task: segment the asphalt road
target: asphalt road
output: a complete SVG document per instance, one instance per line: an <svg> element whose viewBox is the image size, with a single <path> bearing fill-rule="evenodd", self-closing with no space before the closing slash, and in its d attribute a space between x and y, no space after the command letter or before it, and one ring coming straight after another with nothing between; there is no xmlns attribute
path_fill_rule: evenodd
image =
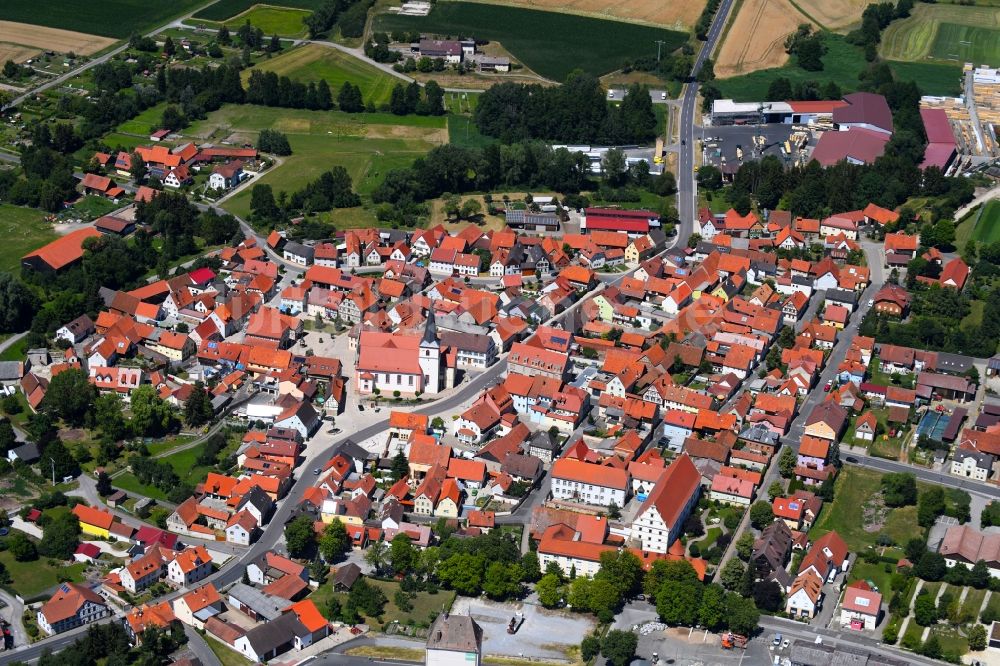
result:
<svg viewBox="0 0 1000 666"><path fill-rule="evenodd" d="M696 59L692 73L692 81L687 84L681 102L680 136L681 140L678 181L678 212L680 220L679 243L686 243L694 228L694 221L697 216L697 196L694 177L695 121L698 110L696 106L699 84L694 79L704 62L714 50L722 33L734 0L722 0L705 42Z"/></svg>

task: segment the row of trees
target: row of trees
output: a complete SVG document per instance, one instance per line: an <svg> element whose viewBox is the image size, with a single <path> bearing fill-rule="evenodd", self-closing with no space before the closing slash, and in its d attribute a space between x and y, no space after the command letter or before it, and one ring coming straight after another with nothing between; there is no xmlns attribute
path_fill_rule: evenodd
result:
<svg viewBox="0 0 1000 666"><path fill-rule="evenodd" d="M647 142L656 136L656 119L648 88L637 85L630 86L621 104L614 108L609 107L606 94L597 78L575 70L561 86L545 87L535 84L503 83L492 86L481 95L474 116L475 122L482 133L509 142L537 139L581 143L627 144Z"/></svg>
<svg viewBox="0 0 1000 666"><path fill-rule="evenodd" d="M359 37L363 35L364 19L371 4L370 0L325 0L310 14L303 19L311 39L314 39L330 31L338 24L344 37Z"/></svg>
<svg viewBox="0 0 1000 666"><path fill-rule="evenodd" d="M251 218L255 223L263 225L273 225L288 219L293 214L307 214L339 208L348 208L360 205L360 197L353 189L352 179L344 167L337 165L289 196L283 189L276 198L270 184L257 184L251 190Z"/></svg>
<svg viewBox="0 0 1000 666"><path fill-rule="evenodd" d="M444 101L444 90L434 81L430 81L422 88L417 82L413 81L405 86L401 83L397 83L393 88L390 96L389 109L394 115L407 115L411 114L424 115L441 115L445 114Z"/></svg>

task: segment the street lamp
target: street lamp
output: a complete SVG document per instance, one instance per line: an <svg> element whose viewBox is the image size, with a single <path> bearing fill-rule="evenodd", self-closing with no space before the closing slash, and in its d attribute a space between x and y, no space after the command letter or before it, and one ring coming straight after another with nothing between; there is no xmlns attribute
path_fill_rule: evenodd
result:
<svg viewBox="0 0 1000 666"><path fill-rule="evenodd" d="M55 476L54 459L50 457L51 468L52 472L52 485L54 486L56 485Z"/></svg>

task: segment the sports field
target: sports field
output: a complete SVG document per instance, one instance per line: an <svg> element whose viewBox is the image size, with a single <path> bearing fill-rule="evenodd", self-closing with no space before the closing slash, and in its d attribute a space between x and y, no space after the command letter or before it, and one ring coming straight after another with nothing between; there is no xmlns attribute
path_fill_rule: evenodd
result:
<svg viewBox="0 0 1000 666"><path fill-rule="evenodd" d="M471 0L476 2L484 1L488 4L496 4L602 18L611 18L633 22L638 22L680 30L687 30L693 27L705 6L706 0L623 0L619 2L610 2L606 0Z"/></svg>
<svg viewBox="0 0 1000 666"><path fill-rule="evenodd" d="M44 219L44 214L40 210L0 203L0 234L5 239L0 250L0 271L19 272L21 257L53 240L57 237L52 225Z"/></svg>
<svg viewBox="0 0 1000 666"><path fill-rule="evenodd" d="M193 14L194 18L216 21L225 21L255 6L261 6L284 7L312 11L322 4L324 0L274 0L270 2L258 2L258 0L220 0Z"/></svg>
<svg viewBox="0 0 1000 666"><path fill-rule="evenodd" d="M264 61L257 65L258 69L275 72L280 76L287 76L293 80L305 82L323 80L327 81L335 97L346 80L360 87L364 100L374 102L376 106L388 101L394 85L401 80L337 49L314 44L308 44L285 52L277 57ZM244 81L249 78L249 70L244 70Z"/></svg>
<svg viewBox="0 0 1000 666"><path fill-rule="evenodd" d="M141 32L167 23L170 18L181 15L200 4L204 0L177 0L154 2L146 0L103 0L95 1L73 0L46 0L41 3L37 0L3 0L0 4L0 20L20 22L51 27L114 38L125 38L135 32ZM22 41L19 33L8 33L0 26L0 36L11 34L18 35L18 42Z"/></svg>
<svg viewBox="0 0 1000 666"><path fill-rule="evenodd" d="M498 41L517 59L541 76L562 82L571 71L578 68L597 76L618 69L626 59L657 54L656 40L663 40L662 53L672 52L687 40L688 34L677 31L561 13L465 2L438 2L427 17L381 14L376 17L376 29L385 31L402 30Z"/></svg>
<svg viewBox="0 0 1000 666"><path fill-rule="evenodd" d="M881 55L885 58L897 60L916 61L928 59L953 62L997 65L1000 61L1000 7L917 4L909 18L892 23L884 32L880 48Z"/></svg>
<svg viewBox="0 0 1000 666"><path fill-rule="evenodd" d="M381 180L387 170L408 165L433 147L448 142L448 134L445 117L395 116L388 114L357 114L269 108L244 105L227 105L185 130L185 136L199 141L227 139L235 143L252 142L261 129L272 128L287 134L294 154L283 159L283 163L254 181L271 184L275 191L295 191L335 165L343 165L352 176L356 190L363 195L370 193ZM250 192L249 187L223 203L223 208L243 217L249 213Z"/></svg>
<svg viewBox="0 0 1000 666"><path fill-rule="evenodd" d="M0 20L0 39L5 40L0 45L0 61L5 62L8 58L20 62L43 50L49 50L61 53L71 52L82 55L89 55L102 50L115 43L114 39L67 30L23 23Z"/></svg>
<svg viewBox="0 0 1000 666"><path fill-rule="evenodd" d="M745 0L740 5L735 19L726 33L715 63L715 71L718 77L733 76L781 66L790 59L784 48L784 41L787 35L793 33L800 24L810 22L794 6L789 0Z"/></svg>
<svg viewBox="0 0 1000 666"><path fill-rule="evenodd" d="M800 82L815 81L821 84L831 80L836 82L844 92L856 90L859 86L858 73L864 71L867 64L860 49L849 44L839 35L829 34L825 40L828 51L823 57L824 69L818 72L805 71L793 63L780 67L757 71L748 74L717 79L715 83L721 91L724 98L731 98L738 101L753 101L765 99L771 82L780 77L788 78L793 85ZM906 62L888 61L898 79L916 81L922 93L929 95L960 95L961 67L955 64L930 62Z"/></svg>
<svg viewBox="0 0 1000 666"><path fill-rule="evenodd" d="M311 13L305 10L272 7L258 5L248 11L238 15L225 23L231 31L235 31L248 20L252 25L262 30L265 35L278 35L284 37L298 37L305 36L306 31L303 19Z"/></svg>
<svg viewBox="0 0 1000 666"><path fill-rule="evenodd" d="M995 200L991 200L984 205L978 215L978 219L972 231L971 239L981 243L988 244L1000 241L1000 201Z"/></svg>

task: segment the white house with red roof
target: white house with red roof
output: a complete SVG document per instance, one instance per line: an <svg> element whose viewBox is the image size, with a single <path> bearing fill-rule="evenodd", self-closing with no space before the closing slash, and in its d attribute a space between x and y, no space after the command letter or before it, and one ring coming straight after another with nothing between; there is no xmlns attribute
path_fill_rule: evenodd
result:
<svg viewBox="0 0 1000 666"><path fill-rule="evenodd" d="M846 586L841 606L841 628L859 631L873 631L876 627L881 608L882 596L879 592L874 591L864 580L859 580Z"/></svg>
<svg viewBox="0 0 1000 666"><path fill-rule="evenodd" d="M396 391L409 395L420 393L437 394L444 388L442 381L444 374L441 369L441 346L438 338L433 310L429 310L423 336L405 335L375 331L362 331L359 338L355 372L355 386L361 395L372 395L377 389L380 393L391 395Z"/></svg>
<svg viewBox="0 0 1000 666"><path fill-rule="evenodd" d="M624 507L629 487L628 474L625 470L563 457L554 463L551 470L553 498L557 500L567 500L595 506L609 506L613 503L619 507Z"/></svg>
<svg viewBox="0 0 1000 666"><path fill-rule="evenodd" d="M658 553L666 553L673 542L682 532L683 524L697 500L699 495L701 475L688 455L682 454L671 463L662 474L651 492L641 506L631 527L632 538L640 543L641 550Z"/></svg>

